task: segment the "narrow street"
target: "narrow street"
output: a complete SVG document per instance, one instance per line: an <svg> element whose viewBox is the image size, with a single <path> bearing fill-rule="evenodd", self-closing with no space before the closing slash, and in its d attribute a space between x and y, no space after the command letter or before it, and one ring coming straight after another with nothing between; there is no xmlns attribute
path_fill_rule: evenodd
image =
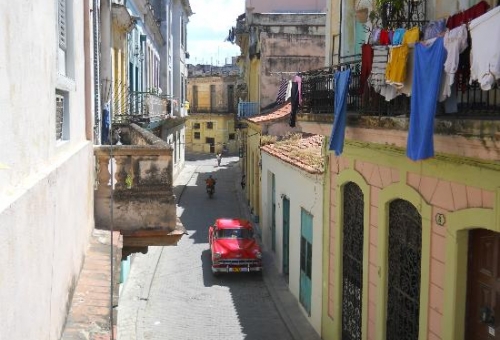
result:
<svg viewBox="0 0 500 340"><path fill-rule="evenodd" d="M186 166L176 180L175 191L177 198L177 212L189 235L184 236L177 247L150 247L147 255L137 254L133 262L128 280L122 289L118 310L118 340L129 339L176 339L227 339L231 340L274 339L285 340L293 338L271 297L262 275L256 274L229 274L213 277L210 268L210 254L207 240L209 224L219 217L235 217L244 216L244 209L238 187L239 179L238 157L223 158L221 167L217 167L215 157L198 157L194 159L187 156ZM216 192L213 199L209 199L205 191L204 180L210 174L217 179Z"/></svg>

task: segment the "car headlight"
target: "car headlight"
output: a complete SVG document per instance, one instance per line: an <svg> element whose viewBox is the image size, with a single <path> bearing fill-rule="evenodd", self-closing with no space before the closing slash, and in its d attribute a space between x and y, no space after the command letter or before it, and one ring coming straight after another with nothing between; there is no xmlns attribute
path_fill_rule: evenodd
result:
<svg viewBox="0 0 500 340"><path fill-rule="evenodd" d="M256 253L255 251L255 256L259 259L263 258L262 257L262 253L258 251Z"/></svg>
<svg viewBox="0 0 500 340"><path fill-rule="evenodd" d="M215 253L214 254L214 258L219 259L221 258L221 253L217 252Z"/></svg>

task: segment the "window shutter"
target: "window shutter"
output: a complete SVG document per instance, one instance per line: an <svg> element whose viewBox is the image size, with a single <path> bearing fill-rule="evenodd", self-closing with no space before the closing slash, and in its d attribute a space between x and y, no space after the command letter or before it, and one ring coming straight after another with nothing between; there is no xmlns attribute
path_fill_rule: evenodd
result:
<svg viewBox="0 0 500 340"><path fill-rule="evenodd" d="M58 0L58 35L59 47L64 50L66 50L66 0Z"/></svg>

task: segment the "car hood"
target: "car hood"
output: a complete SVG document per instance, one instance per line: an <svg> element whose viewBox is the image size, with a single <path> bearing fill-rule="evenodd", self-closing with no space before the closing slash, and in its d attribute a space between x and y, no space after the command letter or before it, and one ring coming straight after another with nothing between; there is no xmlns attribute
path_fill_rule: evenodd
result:
<svg viewBox="0 0 500 340"><path fill-rule="evenodd" d="M260 247L255 240L251 239L217 239L213 244L213 251L220 253L222 258L255 258L255 252L260 251Z"/></svg>

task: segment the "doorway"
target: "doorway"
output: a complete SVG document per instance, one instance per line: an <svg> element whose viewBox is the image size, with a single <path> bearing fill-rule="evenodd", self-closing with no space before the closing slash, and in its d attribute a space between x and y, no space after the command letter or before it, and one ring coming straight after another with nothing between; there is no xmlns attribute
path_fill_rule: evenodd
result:
<svg viewBox="0 0 500 340"><path fill-rule="evenodd" d="M282 266L283 275L285 276L286 282L288 282L289 272L289 239L290 217L290 201L285 195L282 202L283 204L283 227L282 225L283 233L283 262Z"/></svg>
<svg viewBox="0 0 500 340"><path fill-rule="evenodd" d="M212 154L216 153L215 152L215 139L213 138L206 137L206 141L205 143L209 145L210 151L208 151Z"/></svg>
<svg viewBox="0 0 500 340"><path fill-rule="evenodd" d="M311 315L311 306L312 284L312 262L313 222L312 215L310 214L302 208L301 211L301 232L300 255L300 278L299 299L301 304L304 308L309 316Z"/></svg>
<svg viewBox="0 0 500 340"><path fill-rule="evenodd" d="M468 273L467 296L466 333L466 339L483 340L487 340L500 339L500 330L497 325L500 325L500 262L499 258L500 254L500 234L484 229L476 229L469 232Z"/></svg>

